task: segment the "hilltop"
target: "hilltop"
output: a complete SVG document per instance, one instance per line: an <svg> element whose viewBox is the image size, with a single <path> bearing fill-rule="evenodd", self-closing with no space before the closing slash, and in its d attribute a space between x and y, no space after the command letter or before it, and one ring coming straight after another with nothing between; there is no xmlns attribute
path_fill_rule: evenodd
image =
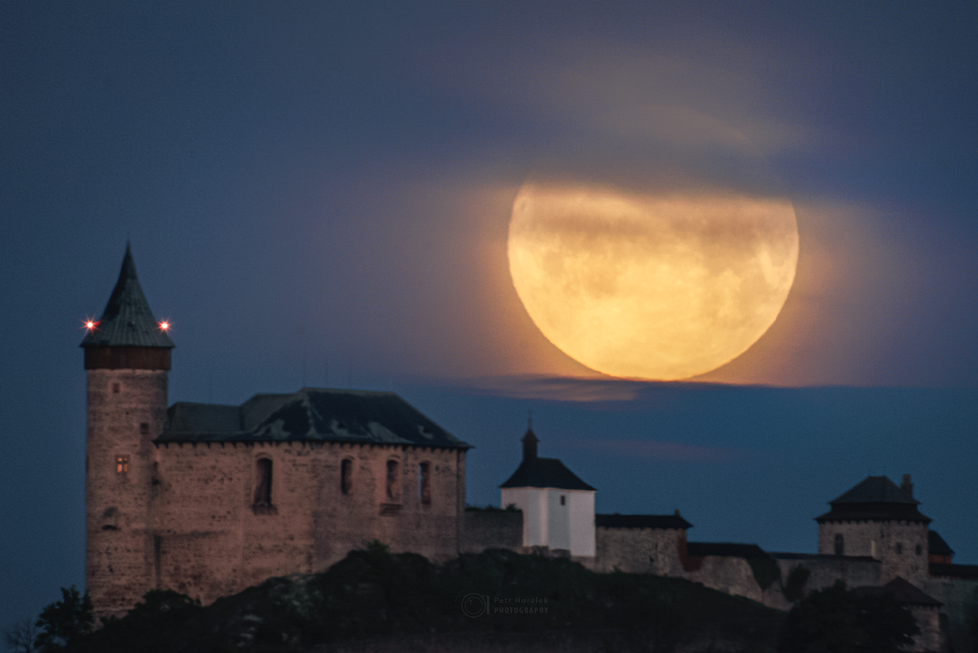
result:
<svg viewBox="0 0 978 653"><path fill-rule="evenodd" d="M79 651L142 651L148 653L190 653L218 651L269 652L435 650L513 651L580 650L666 651L671 650L773 650L785 615L742 597L734 597L685 580L645 574L596 574L567 559L520 555L504 549L464 555L440 566L415 553L392 554L382 545L377 544L353 552L324 573L273 578L203 608L191 598L171 591L153 591L122 619L110 620L102 629L86 637Z"/></svg>

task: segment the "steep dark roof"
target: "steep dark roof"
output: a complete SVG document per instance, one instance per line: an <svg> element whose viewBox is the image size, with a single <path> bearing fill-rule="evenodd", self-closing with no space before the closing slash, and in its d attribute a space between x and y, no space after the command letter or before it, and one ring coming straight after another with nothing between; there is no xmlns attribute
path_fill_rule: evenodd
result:
<svg viewBox="0 0 978 653"><path fill-rule="evenodd" d="M671 515L623 515L617 514L595 514L595 526L609 528L639 528L662 529L684 529L693 528L691 524L677 514Z"/></svg>
<svg viewBox="0 0 978 653"><path fill-rule="evenodd" d="M137 278L135 266L128 242L118 280L100 319L94 329L89 331L81 344L82 348L104 346L116 347L125 346L171 348L175 346L165 331L161 330L151 310Z"/></svg>
<svg viewBox="0 0 978 653"><path fill-rule="evenodd" d="M915 505L920 504L886 476L869 476L861 482L829 503L833 505L840 504L854 504L877 503L902 504Z"/></svg>
<svg viewBox="0 0 978 653"><path fill-rule="evenodd" d="M747 559L754 558L761 558L770 557L760 547L754 544L687 542L687 555L693 557L717 556L726 557L738 557Z"/></svg>
<svg viewBox="0 0 978 653"><path fill-rule="evenodd" d="M978 579L978 565L967 565L944 563L929 563L929 572L931 576L936 576L971 579Z"/></svg>
<svg viewBox="0 0 978 653"><path fill-rule="evenodd" d="M832 507L831 511L815 518L817 522L832 521L852 521L897 520L930 523L930 519L919 512L917 508L919 502L885 476L870 476L837 498L829 502Z"/></svg>
<svg viewBox="0 0 978 653"><path fill-rule="evenodd" d="M450 434L394 393L305 388L292 395L257 395L240 406L232 406L178 402L169 408L166 426L156 443L185 442L235 442L282 441L347 442L466 449L471 447Z"/></svg>
<svg viewBox="0 0 978 653"><path fill-rule="evenodd" d="M930 530L928 532L928 554L953 556L955 552L950 547L936 531Z"/></svg>
<svg viewBox="0 0 978 653"><path fill-rule="evenodd" d="M525 458L512 476L499 487L504 488L519 488L523 487L546 488L596 491L593 487L584 482L565 466L560 460L551 458Z"/></svg>
<svg viewBox="0 0 978 653"><path fill-rule="evenodd" d="M858 593L867 595L892 594L898 602L907 605L940 607L944 604L930 596L906 580L901 577L896 577L884 586L863 586L855 588Z"/></svg>

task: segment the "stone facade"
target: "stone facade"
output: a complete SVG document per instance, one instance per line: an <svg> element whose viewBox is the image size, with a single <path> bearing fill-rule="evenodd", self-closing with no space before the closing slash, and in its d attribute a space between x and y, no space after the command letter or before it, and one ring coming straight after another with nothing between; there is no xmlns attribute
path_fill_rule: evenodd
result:
<svg viewBox="0 0 978 653"><path fill-rule="evenodd" d="M648 573L666 576L683 576L682 561L686 544L686 528L625 527L599 526L596 529L596 571L611 572L616 570L628 573Z"/></svg>
<svg viewBox="0 0 978 653"><path fill-rule="evenodd" d="M881 565L879 584L884 584L899 576L922 588L928 577L928 531L927 522L895 520L855 520L851 521L836 521L820 524L818 535L818 553L828 556L834 555L837 542L841 542L844 556L855 557L868 557L880 561Z"/></svg>

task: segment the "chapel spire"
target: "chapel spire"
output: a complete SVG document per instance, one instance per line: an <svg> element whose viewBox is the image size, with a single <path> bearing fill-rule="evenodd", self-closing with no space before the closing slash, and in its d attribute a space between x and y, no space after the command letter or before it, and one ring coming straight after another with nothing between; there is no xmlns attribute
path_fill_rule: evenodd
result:
<svg viewBox="0 0 978 653"><path fill-rule="evenodd" d="M532 429L532 416L529 420L528 428L522 439L523 447L523 460L526 461L535 460L537 457L537 445L539 441Z"/></svg>

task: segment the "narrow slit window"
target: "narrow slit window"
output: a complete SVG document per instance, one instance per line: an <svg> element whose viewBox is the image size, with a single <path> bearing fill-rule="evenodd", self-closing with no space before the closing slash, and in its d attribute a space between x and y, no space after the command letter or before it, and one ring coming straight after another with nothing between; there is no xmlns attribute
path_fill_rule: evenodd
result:
<svg viewBox="0 0 978 653"><path fill-rule="evenodd" d="M129 456L118 455L115 459L116 470L117 474L128 474Z"/></svg>
<svg viewBox="0 0 978 653"><path fill-rule="evenodd" d="M386 490L386 497L388 502L395 503L399 501L400 497L398 477L398 471L399 465L396 460L387 460Z"/></svg>
<svg viewBox="0 0 978 653"><path fill-rule="evenodd" d="M144 422L140 424L139 431L141 435L148 435L149 433L149 424Z"/></svg>
<svg viewBox="0 0 978 653"><path fill-rule="evenodd" d="M121 389L120 383L116 382L112 384L112 393L117 395L120 391L120 387Z"/></svg>
<svg viewBox="0 0 978 653"><path fill-rule="evenodd" d="M565 504L566 506L566 497L565 495L561 495L560 498L560 505L564 506Z"/></svg>
<svg viewBox="0 0 978 653"><path fill-rule="evenodd" d="M836 534L834 542L835 548L835 555L840 556L844 555L844 538L842 534Z"/></svg>
<svg viewBox="0 0 978 653"><path fill-rule="evenodd" d="M255 506L271 506L272 469L272 460L265 458L257 459L257 480L254 501Z"/></svg>
<svg viewBox="0 0 978 653"><path fill-rule="evenodd" d="M430 505L431 501L431 490L430 467L430 462L422 462L419 466L419 496L423 505Z"/></svg>
<svg viewBox="0 0 978 653"><path fill-rule="evenodd" d="M351 493L353 487L352 480L352 475L353 461L349 459L345 459L341 461L341 490L342 494L347 495Z"/></svg>

